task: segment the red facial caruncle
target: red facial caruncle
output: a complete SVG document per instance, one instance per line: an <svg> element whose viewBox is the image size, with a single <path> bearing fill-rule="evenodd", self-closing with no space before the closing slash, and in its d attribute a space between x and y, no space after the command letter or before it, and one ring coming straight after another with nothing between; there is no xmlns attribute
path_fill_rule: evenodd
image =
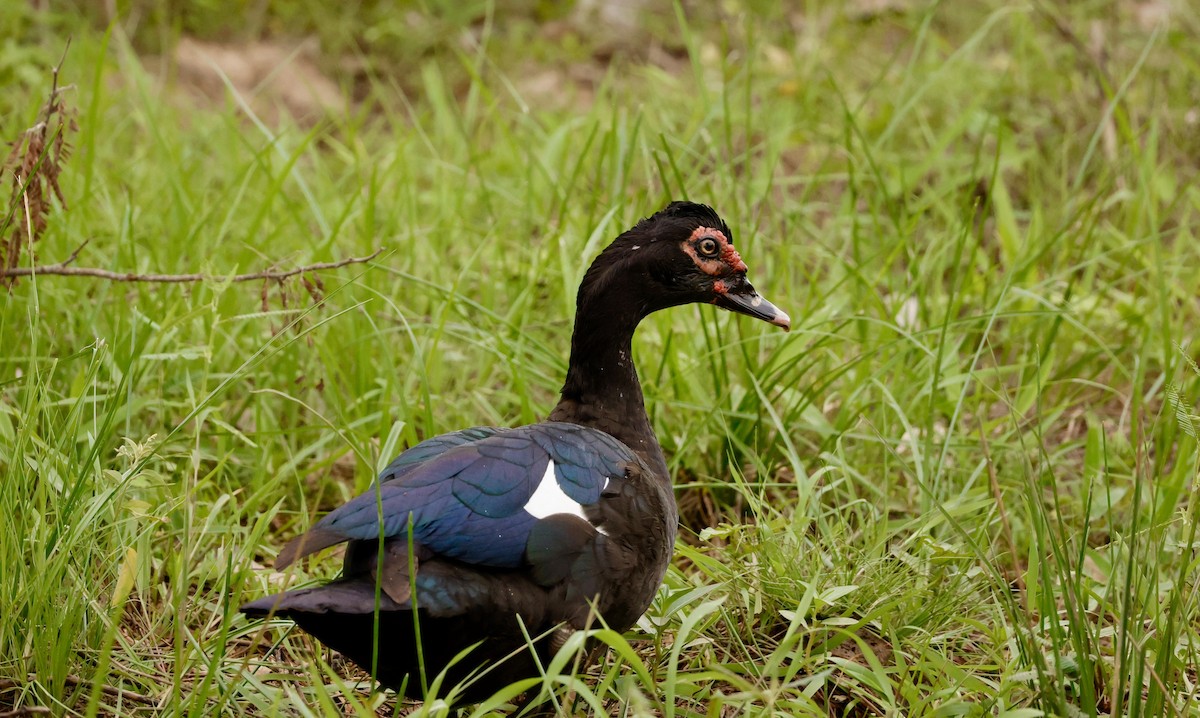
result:
<svg viewBox="0 0 1200 718"><path fill-rule="evenodd" d="M748 268L733 245L721 235L721 238L724 242L721 252L721 256L722 260L736 271L741 272L746 272Z"/></svg>
<svg viewBox="0 0 1200 718"><path fill-rule="evenodd" d="M715 228L700 226L694 230L688 240L683 243L683 250L696 263L697 267L710 276L722 276L734 273L747 271L747 266L724 232ZM716 251L704 253L698 249L706 239L716 243Z"/></svg>

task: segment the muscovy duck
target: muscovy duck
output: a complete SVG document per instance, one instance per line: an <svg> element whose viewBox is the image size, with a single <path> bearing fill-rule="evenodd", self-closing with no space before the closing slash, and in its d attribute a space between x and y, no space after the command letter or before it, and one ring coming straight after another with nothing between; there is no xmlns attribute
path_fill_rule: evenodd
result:
<svg viewBox="0 0 1200 718"><path fill-rule="evenodd" d="M643 395L631 355L631 340L638 323L653 311L689 303L709 303L790 329L789 316L755 293L726 223L707 205L675 201L619 236L590 266L579 289L569 366L560 401L545 422L514 428L478 427L436 436L407 449L383 471L373 488L338 508L281 548L277 569L330 546L348 542L342 577L325 585L278 593L241 606L250 617L284 616L373 675L383 685L419 699L439 672L446 671L444 689L469 679L454 701L476 703L515 681L534 676L572 631L586 628L598 613L610 628L624 632L650 605L672 558L678 515L667 465L644 408ZM529 654L527 634L538 655Z"/></svg>

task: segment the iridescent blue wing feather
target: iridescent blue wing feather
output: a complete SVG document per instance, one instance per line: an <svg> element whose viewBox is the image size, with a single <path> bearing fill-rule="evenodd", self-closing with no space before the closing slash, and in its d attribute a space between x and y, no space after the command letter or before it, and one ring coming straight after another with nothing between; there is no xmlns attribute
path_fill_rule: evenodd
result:
<svg viewBox="0 0 1200 718"><path fill-rule="evenodd" d="M627 464L638 460L631 450L605 433L572 424L551 422L512 429L481 428L435 437L409 449L389 465L373 488L325 516L304 536L294 539L303 549L285 550L279 555L290 560L342 541L364 542L407 537L411 520L413 541L427 553L475 565L499 568L515 568L530 560L525 553L533 526L540 520L530 502L553 462L553 478L560 493L579 506L573 508L576 516L597 503L610 480L624 475ZM581 519L570 533L575 544L581 531L594 535L595 529ZM548 527L540 533L554 535Z"/></svg>

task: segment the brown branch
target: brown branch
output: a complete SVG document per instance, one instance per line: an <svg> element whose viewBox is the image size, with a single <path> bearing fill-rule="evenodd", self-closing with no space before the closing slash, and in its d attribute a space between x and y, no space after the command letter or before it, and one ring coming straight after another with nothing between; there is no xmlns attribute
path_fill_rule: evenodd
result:
<svg viewBox="0 0 1200 718"><path fill-rule="evenodd" d="M157 703L153 697L133 691L105 684L101 684L99 688L102 693L110 698L149 705ZM18 716L47 714L51 712L49 708L38 706L20 707L12 711L0 713L0 718L14 718ZM64 683L75 687L90 686L92 682L70 673L64 679ZM0 690L6 691L21 687L21 683L14 679L0 679ZM29 673L26 677L26 683L34 683L39 680L37 674Z"/></svg>
<svg viewBox="0 0 1200 718"><path fill-rule="evenodd" d="M85 242L64 260L55 264L33 267L0 268L0 278L49 275L64 276L85 276L119 282L170 283L193 283L211 280L218 281L244 282L262 280L282 280L294 276L311 272L334 269L349 265L369 262L381 254L382 248L377 249L366 257L349 257L338 261L318 263L287 270L270 270L241 274L228 278L200 273L178 274L155 274L121 273L98 268L70 266L87 243Z"/></svg>
<svg viewBox="0 0 1200 718"><path fill-rule="evenodd" d="M111 698L118 698L133 702L145 704L153 704L156 702L154 698L137 692L112 686L103 683L100 687L100 691ZM65 676L65 683L75 686L91 686L92 682L81 678L73 674ZM33 674L30 674L31 681L37 677Z"/></svg>

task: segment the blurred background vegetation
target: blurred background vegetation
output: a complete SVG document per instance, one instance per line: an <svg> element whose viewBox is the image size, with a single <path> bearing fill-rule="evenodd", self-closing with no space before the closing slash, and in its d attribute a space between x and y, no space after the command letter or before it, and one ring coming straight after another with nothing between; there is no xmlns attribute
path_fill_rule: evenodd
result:
<svg viewBox="0 0 1200 718"><path fill-rule="evenodd" d="M335 559L283 576L266 569L279 545L322 511L369 485L379 464L421 437L474 424L519 424L543 417L562 379L575 286L603 242L674 197L712 202L732 226L756 286L797 321L786 336L704 307L664 312L646 322L634 344L653 419L677 480L684 525L678 560L648 617L598 670L571 685L591 715L1194 715L1200 662L1195 336L1200 325L1196 220L1200 210L1200 9L1183 0L750 2L315 2L0 0L0 138L20 141L38 121L65 44L62 197L39 205L36 251L13 253L20 267L62 260L119 271L227 274L385 252L375 263L322 275L322 286L116 283L69 277L22 278L0 297L0 713L200 715L394 714L414 708L368 692L351 670L294 631L243 622L235 606L285 580L330 577ZM0 240L15 236L27 205L13 191Z"/></svg>

